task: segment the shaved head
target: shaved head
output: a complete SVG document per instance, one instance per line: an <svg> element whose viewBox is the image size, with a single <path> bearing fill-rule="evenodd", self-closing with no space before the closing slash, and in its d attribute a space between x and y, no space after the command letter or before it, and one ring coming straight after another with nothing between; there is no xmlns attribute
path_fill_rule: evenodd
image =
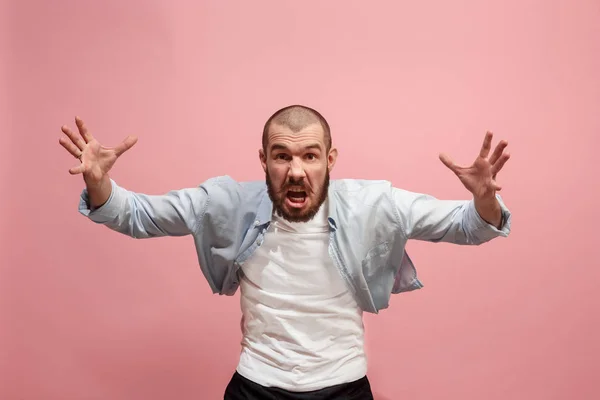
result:
<svg viewBox="0 0 600 400"><path fill-rule="evenodd" d="M269 140L269 130L272 124L282 125L288 128L294 132L298 132L310 125L319 123L323 129L324 135L324 140L327 152L331 149L332 143L329 125L325 119L320 113L313 109L302 105L292 105L281 109L274 113L267 121L264 127L262 140L263 150L266 154Z"/></svg>

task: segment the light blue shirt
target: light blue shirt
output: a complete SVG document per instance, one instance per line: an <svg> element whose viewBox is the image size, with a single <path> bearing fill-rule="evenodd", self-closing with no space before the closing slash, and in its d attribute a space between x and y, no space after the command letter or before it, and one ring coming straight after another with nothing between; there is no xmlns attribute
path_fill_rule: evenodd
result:
<svg viewBox="0 0 600 400"><path fill-rule="evenodd" d="M388 307L390 295L422 288L415 267L405 250L406 243L410 239L470 245L479 245L499 236L507 237L510 232L511 214L498 195L502 211L502 225L500 230L481 219L472 200L440 200L428 195L411 192L394 187L387 181L343 179L332 180L328 191L330 236L329 254L362 310L373 313ZM201 269L213 292L231 296L237 291L244 264L261 244L272 217L273 207L264 181L237 182L227 175L207 180L198 187L171 191L162 195L150 195L132 192L121 187L111 180L112 192L107 202L97 209L90 210L87 192L83 189L78 210L93 221L133 238L145 238L192 235Z"/></svg>

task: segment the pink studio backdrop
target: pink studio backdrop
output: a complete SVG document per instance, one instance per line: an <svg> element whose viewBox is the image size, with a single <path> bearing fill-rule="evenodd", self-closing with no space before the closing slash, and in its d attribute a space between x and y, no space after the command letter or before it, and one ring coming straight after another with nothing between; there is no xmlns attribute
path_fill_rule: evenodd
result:
<svg viewBox="0 0 600 400"><path fill-rule="evenodd" d="M408 248L426 288L393 298L390 308L378 315L366 315L370 379L377 399L545 399L597 399L600 368L600 260L597 240L599 181L597 155L600 144L600 3L594 0L532 1L325 1L69 1L15 0L2 2L2 75L0 161L2 168L0 280L0 398L5 400L136 399L219 399L237 363L240 343L239 298L213 296L199 269L191 238L168 238L137 241L96 226L76 212L82 181L66 172L75 162L58 144L61 126L80 114L101 142L113 146L129 134L139 135L139 143L117 163L112 176L128 189L155 194L198 184L215 175L228 174L240 180L264 178L257 158L262 124L275 109L295 102L317 107L329 119L340 155L333 177L390 179L397 186L446 198L466 198L469 194L436 157L444 150L462 164L474 160L487 129L508 140L512 158L499 177L505 199L514 215L512 236L475 248L411 242Z"/></svg>

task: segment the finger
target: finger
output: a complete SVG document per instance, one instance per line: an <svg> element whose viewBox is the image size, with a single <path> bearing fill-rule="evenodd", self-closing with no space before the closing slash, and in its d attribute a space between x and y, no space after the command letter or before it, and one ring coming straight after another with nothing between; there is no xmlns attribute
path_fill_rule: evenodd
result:
<svg viewBox="0 0 600 400"><path fill-rule="evenodd" d="M457 173L457 172L459 168L449 156L443 153L442 152L439 156L439 157L443 164L455 173Z"/></svg>
<svg viewBox="0 0 600 400"><path fill-rule="evenodd" d="M503 167L510 157L510 153L503 153L497 161L492 166L492 175L495 176Z"/></svg>
<svg viewBox="0 0 600 400"><path fill-rule="evenodd" d="M138 141L137 137L133 136L128 136L125 140L114 148L116 155L119 156L132 147Z"/></svg>
<svg viewBox="0 0 600 400"><path fill-rule="evenodd" d="M85 167L83 163L80 165L69 169L69 173L72 175L74 175L82 173L85 171Z"/></svg>
<svg viewBox="0 0 600 400"><path fill-rule="evenodd" d="M80 134L83 138L86 143L89 143L92 139L93 141L93 136L89 133L83 121L80 117L75 117L76 124L78 128Z"/></svg>
<svg viewBox="0 0 600 400"><path fill-rule="evenodd" d="M81 150L83 150L84 149L86 144L80 136L76 134L72 131L65 125L61 127L62 132L66 134L72 142L74 144Z"/></svg>
<svg viewBox="0 0 600 400"><path fill-rule="evenodd" d="M485 158L487 158L491 148L491 144L493 135L492 132L486 132L486 133L482 147L480 151L480 157Z"/></svg>
<svg viewBox="0 0 600 400"><path fill-rule="evenodd" d="M76 158L77 158L81 157L82 153L82 151L70 140L66 137L62 137L59 139L59 143L72 155Z"/></svg>
<svg viewBox="0 0 600 400"><path fill-rule="evenodd" d="M507 146L508 145L507 141L503 140L498 143L498 144L489 160L490 164L495 164L502 154L504 150Z"/></svg>

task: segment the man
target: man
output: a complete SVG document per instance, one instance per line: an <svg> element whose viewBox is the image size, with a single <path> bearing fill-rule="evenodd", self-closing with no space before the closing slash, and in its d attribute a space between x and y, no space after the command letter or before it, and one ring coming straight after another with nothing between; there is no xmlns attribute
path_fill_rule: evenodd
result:
<svg viewBox="0 0 600 400"><path fill-rule="evenodd" d="M60 143L81 163L70 170L70 174L82 174L86 185L81 197L80 212L95 222L135 238L193 235L201 270L214 293L233 295L240 287L243 337L239 364L225 392L225 399L372 399L365 358L362 312L376 313L388 306L390 295L422 287L412 262L405 251L406 240L413 239L469 245L478 245L499 236L508 236L510 229L510 213L496 193L500 188L495 178L509 157L505 150L507 143L502 140L490 155L492 134L487 132L479 155L470 167L459 167L445 155L440 156L442 162L455 173L474 198L469 201L445 201L393 187L389 182L346 179L329 181L338 154L332 143L330 127L321 114L308 107L295 105L278 110L265 124L259 158L266 177L265 181L237 182L226 176L209 179L198 187L173 191L163 195L148 195L129 191L117 185L108 174L118 157L133 146L137 139L131 136L114 148L102 147L77 117L78 136L65 126Z"/></svg>

